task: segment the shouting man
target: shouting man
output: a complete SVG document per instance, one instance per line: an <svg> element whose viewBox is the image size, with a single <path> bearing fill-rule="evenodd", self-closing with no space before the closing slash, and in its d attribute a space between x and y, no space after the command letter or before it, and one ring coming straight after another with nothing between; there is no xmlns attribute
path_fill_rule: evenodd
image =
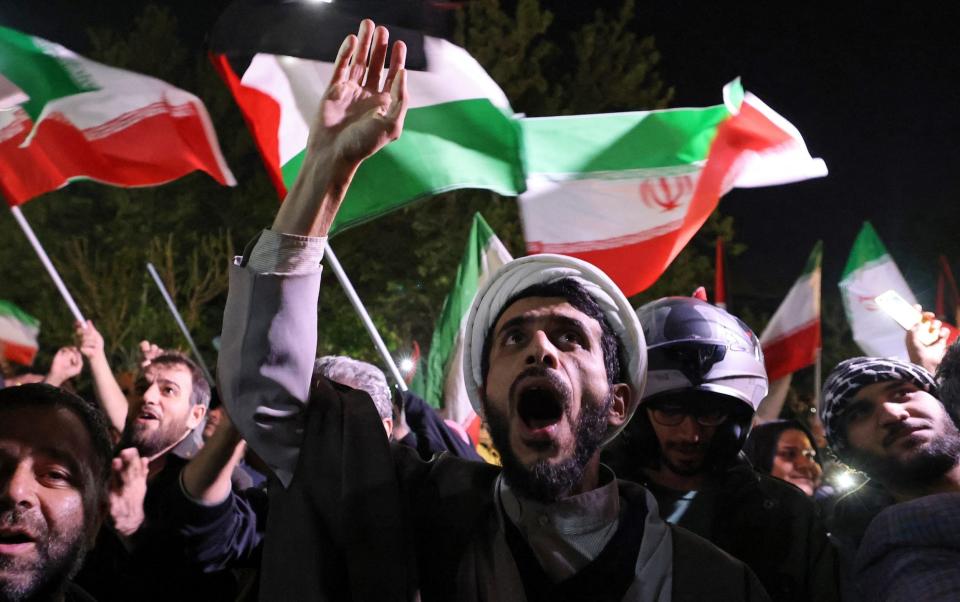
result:
<svg viewBox="0 0 960 602"><path fill-rule="evenodd" d="M381 76L387 53L387 31L364 20L357 36L349 36L341 47L310 138L303 167L272 225L232 270L219 362L221 393L236 426L280 480L272 489L261 581L261 599L448 600L667 600L701 596L732 600L766 598L755 577L744 566L688 532L672 528L658 517L655 499L641 487L619 480L599 462L599 449L622 429L636 408L645 381L646 351L636 317L620 290L598 269L576 259L547 255L528 257L506 264L477 294L467 320L463 369L472 403L487 416L505 469L446 456L424 463L413 450L389 442L369 395L313 374L320 265L326 235L360 162L400 135L407 107L405 44L396 42L382 87ZM695 576L706 566L715 568L709 583Z"/></svg>

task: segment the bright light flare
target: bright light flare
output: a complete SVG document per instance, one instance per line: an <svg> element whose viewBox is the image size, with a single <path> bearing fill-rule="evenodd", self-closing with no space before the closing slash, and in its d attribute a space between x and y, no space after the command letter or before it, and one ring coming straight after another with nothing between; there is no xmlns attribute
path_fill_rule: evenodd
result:
<svg viewBox="0 0 960 602"><path fill-rule="evenodd" d="M402 358L399 362L399 368L402 372L406 373L410 373L414 369L415 365L411 358Z"/></svg>
<svg viewBox="0 0 960 602"><path fill-rule="evenodd" d="M838 489L845 491L854 487L858 482L858 481L851 471L843 471L835 476L834 482Z"/></svg>

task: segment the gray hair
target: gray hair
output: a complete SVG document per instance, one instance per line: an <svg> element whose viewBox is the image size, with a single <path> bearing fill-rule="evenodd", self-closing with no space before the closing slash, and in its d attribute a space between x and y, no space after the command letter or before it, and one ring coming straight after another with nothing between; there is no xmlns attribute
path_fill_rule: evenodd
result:
<svg viewBox="0 0 960 602"><path fill-rule="evenodd" d="M384 373L374 365L345 356L323 356L316 360L314 368L314 377L320 375L340 384L366 392L373 400L381 419L392 418L393 414L391 391Z"/></svg>

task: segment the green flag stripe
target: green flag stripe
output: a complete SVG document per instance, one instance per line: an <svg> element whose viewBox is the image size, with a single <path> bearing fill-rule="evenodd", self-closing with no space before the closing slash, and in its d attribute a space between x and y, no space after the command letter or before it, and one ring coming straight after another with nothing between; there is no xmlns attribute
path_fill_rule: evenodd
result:
<svg viewBox="0 0 960 602"><path fill-rule="evenodd" d="M724 105L700 109L682 109L662 111L525 119L521 120L522 135L527 173L582 173L659 168L690 164L706 160L710 146L716 134L716 127L731 115Z"/></svg>
<svg viewBox="0 0 960 602"><path fill-rule="evenodd" d="M2 300L0 300L0 316L9 316L30 327L38 328L40 324L39 320L28 314L11 302Z"/></svg>
<svg viewBox="0 0 960 602"><path fill-rule="evenodd" d="M478 288L481 267L487 244L494 235L492 230L479 213L476 213L469 233L467 245L455 278L451 292L445 301L435 328L428 357L425 398L433 407L440 408L444 395L444 388L449 362L456 346L461 324L465 318Z"/></svg>
<svg viewBox="0 0 960 602"><path fill-rule="evenodd" d="M419 198L458 188L481 188L512 196L524 190L525 182L519 165L518 130L516 123L486 99L473 99L410 109L405 119L404 131L401 137L364 162L359 169L333 226L334 233L373 219ZM282 177L287 188L291 187L303 160L303 151L282 167Z"/></svg>
<svg viewBox="0 0 960 602"><path fill-rule="evenodd" d="M815 245L809 257L803 272L803 276L806 276L812 273L812 272L821 268L822 260L822 247L823 245L822 240L818 240Z"/></svg>
<svg viewBox="0 0 960 602"><path fill-rule="evenodd" d="M889 255L884 245L871 224L867 220L861 229L855 241L849 257L841 277L841 281L845 280L851 273L866 266L869 263L874 262Z"/></svg>
<svg viewBox="0 0 960 602"><path fill-rule="evenodd" d="M39 44L40 40L5 27L0 27L0 71L31 98L21 106L33 120L37 119L46 103L59 98L98 89L92 82L82 82L82 72L76 65L72 70L68 59L59 59L46 53Z"/></svg>

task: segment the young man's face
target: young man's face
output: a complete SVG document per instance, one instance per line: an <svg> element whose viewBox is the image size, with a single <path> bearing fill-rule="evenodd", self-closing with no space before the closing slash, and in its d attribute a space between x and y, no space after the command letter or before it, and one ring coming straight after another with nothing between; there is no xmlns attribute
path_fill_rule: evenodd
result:
<svg viewBox="0 0 960 602"><path fill-rule="evenodd" d="M141 456L152 457L181 441L203 419L206 409L201 404L191 405L192 376L188 366L173 363L169 364L152 364L146 368L138 386L138 394L129 407L123 442L138 448Z"/></svg>
<svg viewBox="0 0 960 602"><path fill-rule="evenodd" d="M101 510L89 500L102 500L102 493L97 491L96 458L88 431L78 416L68 409L43 407L0 410L0 599L29 599L55 593L80 565L84 552L92 545L102 517Z"/></svg>
<svg viewBox="0 0 960 602"><path fill-rule="evenodd" d="M934 397L911 383L900 381L887 381L866 386L857 393L842 414L846 430L847 441L855 461L872 476L879 477L891 472L895 475L922 474L938 465L944 465L944 471L956 463L956 456L960 449L960 434L940 402Z"/></svg>
<svg viewBox="0 0 960 602"><path fill-rule="evenodd" d="M504 311L495 325L489 345L489 369L482 394L485 410L495 444L508 462L514 462L525 470L550 470L587 460L578 457L578 444L589 444L591 457L596 450L609 425L623 423L629 394L629 385L608 383L601 342L602 331L599 323L561 298L530 297L518 300Z"/></svg>
<svg viewBox="0 0 960 602"><path fill-rule="evenodd" d="M650 422L657 437L660 449L660 460L663 466L677 475L692 476L699 474L705 470L708 451L718 427L727 417L721 413L711 414L699 420L696 414L685 411L683 403L670 403L646 408Z"/></svg>

